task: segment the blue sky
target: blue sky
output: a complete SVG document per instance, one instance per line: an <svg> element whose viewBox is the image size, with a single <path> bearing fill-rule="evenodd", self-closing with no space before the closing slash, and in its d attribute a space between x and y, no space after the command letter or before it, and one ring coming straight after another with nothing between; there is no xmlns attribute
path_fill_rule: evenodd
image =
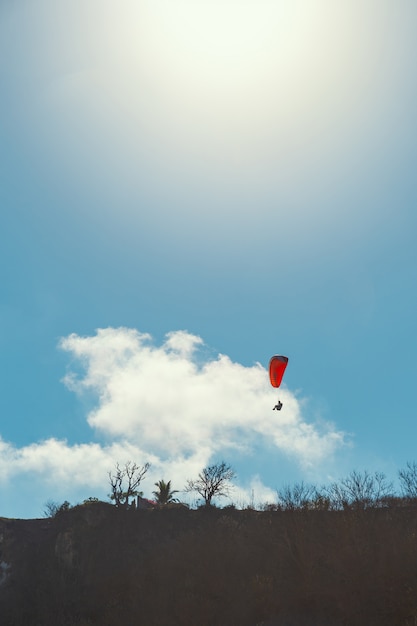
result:
<svg viewBox="0 0 417 626"><path fill-rule="evenodd" d="M152 462L142 490L148 497L161 477L180 490L206 464L225 458L238 472L234 500L238 503L274 501L276 489L299 480L324 484L354 470L383 471L393 480L407 461L416 460L415 388L416 320L416 105L417 9L414 1L331 0L141 0L53 2L52 0L0 4L0 153L1 259L0 516L39 517L47 500L78 502L90 496L107 498L107 472L119 461ZM289 361L282 389L283 411L271 411L278 395L269 385L266 368L273 353L287 354Z"/></svg>

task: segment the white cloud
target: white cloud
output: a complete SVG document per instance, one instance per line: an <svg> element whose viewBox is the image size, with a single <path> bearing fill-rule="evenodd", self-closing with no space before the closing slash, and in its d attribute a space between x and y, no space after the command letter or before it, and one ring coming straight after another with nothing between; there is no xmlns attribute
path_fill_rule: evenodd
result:
<svg viewBox="0 0 417 626"><path fill-rule="evenodd" d="M324 432L303 419L299 400L285 386L280 393L285 405L279 414L271 410L275 398L274 391L270 388L266 371L259 363L249 368L234 362L223 354L214 359L202 361L196 349L203 344L202 339L183 331L169 333L160 348L152 344L149 336L127 328L100 329L94 337L68 336L60 345L83 362L85 371L79 379L71 375L65 379L71 389L81 394L88 390L94 391L99 399L98 405L88 416L88 423L104 436L119 440L127 438L164 459L193 456L198 450L207 450L210 457L221 454L229 448L248 449L253 437L263 437L283 452L294 456L304 465L314 464L332 452L342 441L343 436L328 425Z"/></svg>
<svg viewBox="0 0 417 626"><path fill-rule="evenodd" d="M259 475L254 475L247 484L234 487L231 492L230 498L238 508L244 508L248 506L259 508L266 504L272 504L277 502L277 495L276 490L266 486Z"/></svg>
<svg viewBox="0 0 417 626"><path fill-rule="evenodd" d="M75 445L52 439L19 448L0 440L0 476L4 482L17 475L35 475L49 485L66 485L70 488L101 488L106 484L107 474L117 461L123 463L130 459L140 464L151 461L151 469L147 477L147 490L151 493L154 482L162 477L172 480L175 488L180 489L206 465L231 453L249 459L255 443L292 459L307 471L318 467L344 443L344 435L329 424L319 426L306 420L302 413L302 402L284 386L279 393L284 405L280 413L272 410L278 394L269 385L267 372L259 363L246 367L221 354L210 361L197 349L203 345L202 339L185 331L169 332L161 346L154 345L150 336L129 328L107 328L98 330L94 336L83 337L73 334L61 340L59 347L73 355L73 365L80 364L83 368L81 373L70 372L64 379L65 385L78 394L93 393L97 399L96 405L86 418L101 440ZM241 500L249 502L252 490L256 491L255 497L271 500L272 492L257 476L245 486L240 486L236 492Z"/></svg>

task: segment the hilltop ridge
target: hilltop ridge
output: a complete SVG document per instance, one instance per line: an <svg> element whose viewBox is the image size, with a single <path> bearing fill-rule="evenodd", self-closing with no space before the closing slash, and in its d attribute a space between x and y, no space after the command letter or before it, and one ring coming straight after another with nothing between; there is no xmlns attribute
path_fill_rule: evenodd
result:
<svg viewBox="0 0 417 626"><path fill-rule="evenodd" d="M343 511L302 510L274 511L237 510L232 508L131 510L118 509L107 503L93 502L75 507L50 519L19 520L0 518L0 623L4 626L84 626L95 624L102 626L137 625L196 626L300 626L304 625L410 626L417 617L417 509L412 505Z"/></svg>

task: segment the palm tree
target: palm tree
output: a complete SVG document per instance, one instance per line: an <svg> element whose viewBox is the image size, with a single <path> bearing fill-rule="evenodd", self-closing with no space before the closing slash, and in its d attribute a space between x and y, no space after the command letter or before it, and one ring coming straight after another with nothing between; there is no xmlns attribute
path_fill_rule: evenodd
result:
<svg viewBox="0 0 417 626"><path fill-rule="evenodd" d="M165 483L164 479L159 481L154 484L158 489L155 491L153 491L153 496L154 494L157 504L164 505L169 503L178 502L178 500L172 496L179 491L177 490L171 490L171 480Z"/></svg>

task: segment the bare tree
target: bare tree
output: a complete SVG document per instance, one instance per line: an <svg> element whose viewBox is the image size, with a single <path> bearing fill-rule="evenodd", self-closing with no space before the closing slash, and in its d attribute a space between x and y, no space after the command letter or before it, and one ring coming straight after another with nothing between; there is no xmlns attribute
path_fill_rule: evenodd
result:
<svg viewBox="0 0 417 626"><path fill-rule="evenodd" d="M224 497L229 495L231 487L230 482L235 476L235 473L231 466L223 461L212 465L203 469L195 480L188 480L185 489L186 492L196 492L203 498L206 506L210 506L212 501L213 497Z"/></svg>
<svg viewBox="0 0 417 626"><path fill-rule="evenodd" d="M313 485L305 483L302 481L293 485L285 485L282 489L277 490L278 502L278 507L287 510L313 508L318 494L316 489Z"/></svg>
<svg viewBox="0 0 417 626"><path fill-rule="evenodd" d="M414 462L407 462L405 469L399 470L398 474L400 482L401 490L404 497L409 499L413 499L417 498L417 464L414 460Z"/></svg>
<svg viewBox="0 0 417 626"><path fill-rule="evenodd" d="M129 461L121 468L118 462L116 465L115 473L109 472L109 480L111 488L111 494L109 494L110 499L114 500L116 507L127 507L129 503L129 498L139 494L138 488L150 466L150 463L146 463L141 467Z"/></svg>
<svg viewBox="0 0 417 626"><path fill-rule="evenodd" d="M362 473L357 471L352 471L347 477L336 483L331 484L325 491L331 503L332 508L341 509L351 508L360 509L368 508L374 506L379 506L388 498L393 494L393 486L391 482L387 481L385 474L381 472L376 472L372 475L366 471Z"/></svg>
<svg viewBox="0 0 417 626"><path fill-rule="evenodd" d="M50 499L44 504L45 509L44 507L43 516L46 518L50 518L55 517L59 509L60 505L56 502Z"/></svg>
<svg viewBox="0 0 417 626"><path fill-rule="evenodd" d="M65 503L59 504L53 500L49 500L45 503L45 507L43 512L43 516L47 518L51 518L55 517L59 514L67 511L72 507L68 501L63 502Z"/></svg>

